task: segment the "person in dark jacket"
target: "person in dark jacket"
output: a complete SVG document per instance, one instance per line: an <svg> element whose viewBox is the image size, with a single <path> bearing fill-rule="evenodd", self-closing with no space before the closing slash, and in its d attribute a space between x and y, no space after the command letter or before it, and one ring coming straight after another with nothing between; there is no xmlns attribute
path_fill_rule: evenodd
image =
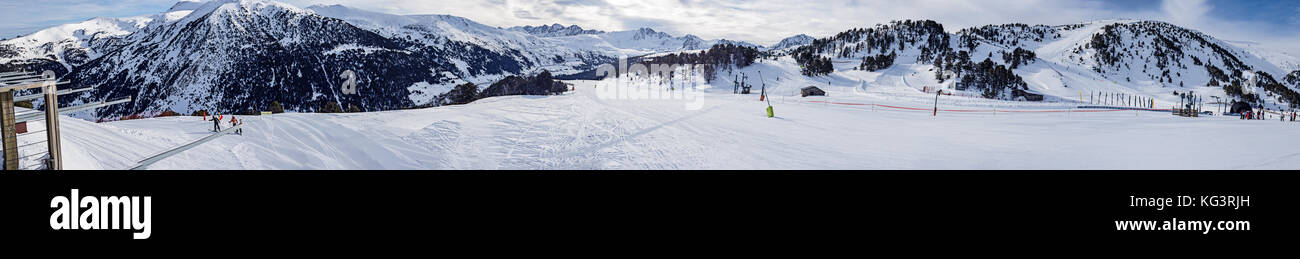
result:
<svg viewBox="0 0 1300 259"><path fill-rule="evenodd" d="M214 132L220 132L220 124L221 120L220 115L216 115L218 116L213 116L212 119L214 128L213 129Z"/></svg>

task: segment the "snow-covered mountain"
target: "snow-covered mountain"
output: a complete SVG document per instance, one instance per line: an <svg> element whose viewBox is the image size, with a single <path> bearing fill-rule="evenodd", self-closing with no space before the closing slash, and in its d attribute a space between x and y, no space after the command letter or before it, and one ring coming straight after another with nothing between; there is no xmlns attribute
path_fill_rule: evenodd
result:
<svg viewBox="0 0 1300 259"><path fill-rule="evenodd" d="M62 66L65 71L103 55L101 50L110 49L123 43L118 38L129 35L154 22L166 22L190 14L199 2L181 1L164 13L155 15L120 18L95 18L82 22L57 26L12 39L0 41L0 68L51 61Z"/></svg>
<svg viewBox="0 0 1300 259"><path fill-rule="evenodd" d="M898 21L869 28L850 30L792 50L794 56L814 71L805 71L814 74L850 70L880 71L900 67L926 67L926 81L912 81L910 85L951 86L957 90L970 91L990 97L1008 99L1046 95L1048 100L1078 100L1084 92L1119 92L1149 96L1189 92L1250 100L1275 109L1300 103L1296 83L1284 82L1284 76L1293 73L1294 65L1287 62L1295 59L1286 55L1239 47L1198 32L1164 22L1121 20L1055 26L1014 24L994 25L963 29L953 33L946 32L941 24L931 21ZM942 78L942 71L955 72L956 78ZM1251 78L1259 78L1257 87L1249 87L1247 83Z"/></svg>
<svg viewBox="0 0 1300 259"><path fill-rule="evenodd" d="M800 34L795 36L789 37L782 40L775 45L769 47L769 50L778 51L800 46L810 44L816 39L805 34Z"/></svg>
<svg viewBox="0 0 1300 259"><path fill-rule="evenodd" d="M611 63L619 56L638 56L667 51L705 49L720 41L708 41L693 36L675 37L649 29L634 31L554 37L542 37L480 24L468 19L447 15L395 15L371 12L338 5L302 7L266 0L211 0L202 2L184 1L157 15L117 19L100 17L86 22L55 27L34 34L0 42L0 70L54 70L77 86L97 86L95 90L73 97L72 104L133 96L133 102L75 115L84 118L98 118L167 110L188 113L202 109L227 112L263 111L273 102L280 102L287 110L316 111L327 105L356 106L363 110L382 110L431 105L442 94L465 82L486 85L510 75L530 75L546 70L558 75L575 74L593 69L596 65ZM339 75L349 70L356 72L359 95L344 95L338 92L345 80Z"/></svg>
<svg viewBox="0 0 1300 259"><path fill-rule="evenodd" d="M589 34L600 34L605 33L604 31L594 30L586 30L576 25L572 25L567 27L557 23L557 24L537 26L524 26L520 27L518 26L509 28L506 30L521 32L541 37L554 37L571 36Z"/></svg>

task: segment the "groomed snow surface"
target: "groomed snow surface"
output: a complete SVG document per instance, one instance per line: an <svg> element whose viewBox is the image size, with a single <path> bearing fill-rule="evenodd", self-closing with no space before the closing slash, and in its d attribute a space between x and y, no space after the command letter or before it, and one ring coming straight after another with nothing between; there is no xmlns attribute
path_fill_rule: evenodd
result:
<svg viewBox="0 0 1300 259"><path fill-rule="evenodd" d="M1295 169L1300 168L1300 151L1294 148L1300 137L1300 124L1276 120L1245 121L1223 116L1184 118L1162 112L1065 110L1069 105L971 101L964 97L942 97L942 110L997 108L998 112L942 112L932 117L933 96L896 87L862 90L859 86L825 87L831 97L798 97L795 90L805 82L784 78L785 83L770 83L776 118L767 118L759 95L732 95L730 86L707 89L701 110L686 109L687 100L636 100L601 98L593 81L572 81L576 90L560 96L515 96L484 99L468 105L409 110L345 114L277 114L269 116L239 116L245 123L245 134L225 136L155 164L148 169ZM147 157L207 135L213 124L198 117L169 117L97 124L64 117L65 168L71 169L124 169ZM926 108L922 110L892 109L874 105Z"/></svg>

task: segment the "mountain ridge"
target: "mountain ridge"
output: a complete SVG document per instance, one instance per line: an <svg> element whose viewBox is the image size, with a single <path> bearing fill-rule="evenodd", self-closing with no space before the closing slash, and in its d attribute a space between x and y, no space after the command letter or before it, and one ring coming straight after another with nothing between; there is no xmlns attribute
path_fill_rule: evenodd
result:
<svg viewBox="0 0 1300 259"><path fill-rule="evenodd" d="M1280 81L1278 76L1290 73L1285 66L1272 62L1283 58L1264 59L1200 32L1161 21L1112 20L1053 26L1017 24L989 25L962 29L950 34L938 22L906 20L845 31L830 37L821 38L791 51L805 68L805 74L818 75L843 70L831 67L833 62L862 63L855 69L878 70L900 65L913 66L929 66L937 85L954 82L957 90L975 90L990 98L1015 99L1031 93L1055 96L1055 100L1078 100L1081 89L1071 90L1071 86L1083 85L1085 89L1120 92L1135 91L1147 94L1186 92L1213 87L1233 98L1276 109L1295 107L1300 100L1296 85ZM955 71L955 78L944 78L938 71ZM1260 78L1258 87L1251 87L1246 82L1255 78Z"/></svg>

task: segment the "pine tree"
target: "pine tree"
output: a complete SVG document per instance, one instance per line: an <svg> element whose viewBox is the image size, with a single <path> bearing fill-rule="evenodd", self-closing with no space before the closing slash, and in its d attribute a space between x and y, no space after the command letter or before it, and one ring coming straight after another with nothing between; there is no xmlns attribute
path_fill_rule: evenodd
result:
<svg viewBox="0 0 1300 259"><path fill-rule="evenodd" d="M341 108L337 102L329 101L327 101L322 103L322 104L317 112L322 113L342 113L343 109Z"/></svg>
<svg viewBox="0 0 1300 259"><path fill-rule="evenodd" d="M280 113L284 113L284 110L281 104L277 101L273 101L270 106L269 109L271 112L276 114Z"/></svg>

